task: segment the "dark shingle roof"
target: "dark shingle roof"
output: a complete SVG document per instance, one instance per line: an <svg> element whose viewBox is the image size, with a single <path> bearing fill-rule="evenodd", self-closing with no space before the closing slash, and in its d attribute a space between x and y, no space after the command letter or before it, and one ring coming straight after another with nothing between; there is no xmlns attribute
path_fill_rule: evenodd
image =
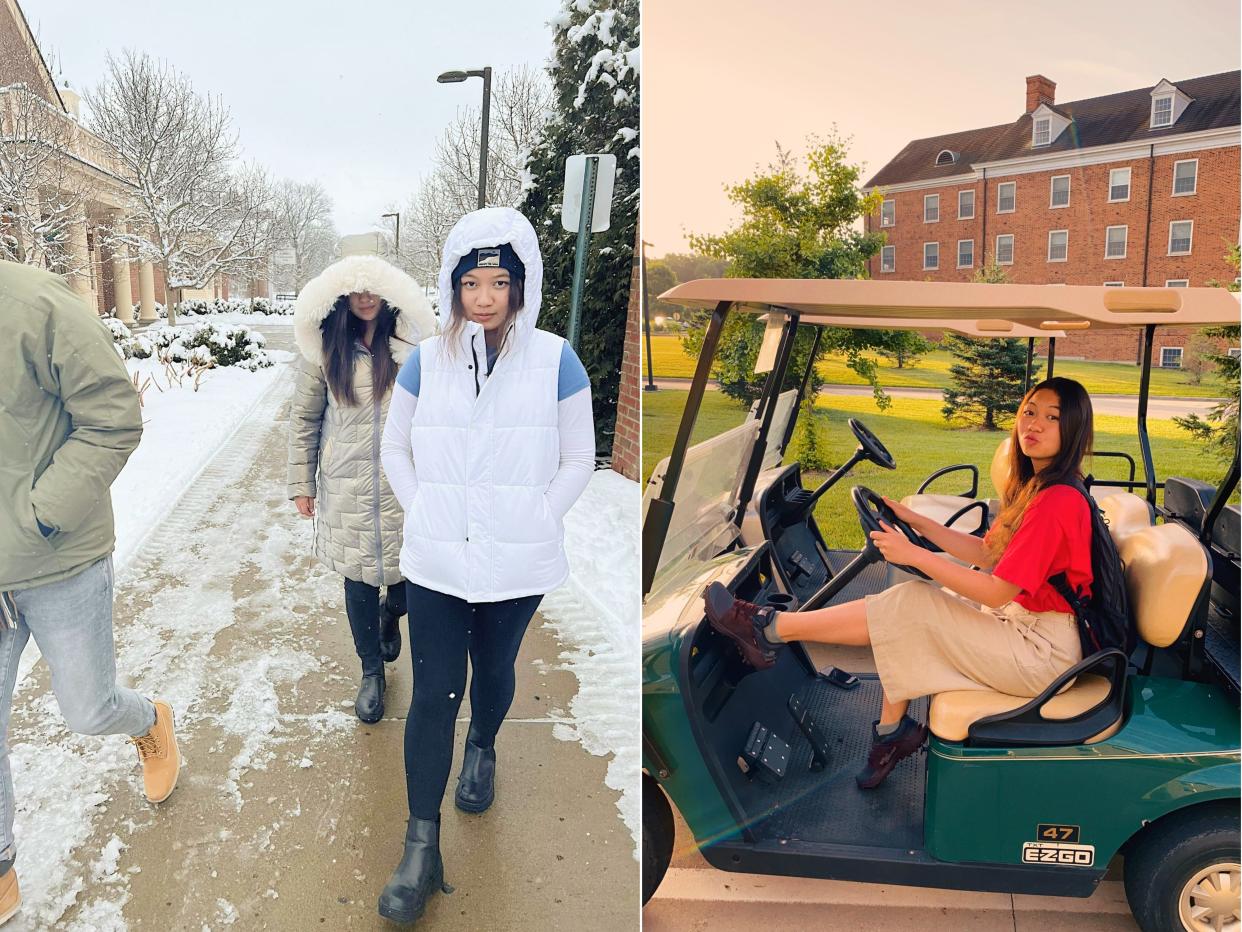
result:
<svg viewBox="0 0 1242 932"><path fill-rule="evenodd" d="M1171 82L1193 100L1171 128L1148 131L1153 86L1084 100L1056 104L1054 109L1073 121L1052 145L1032 149L1031 114L1024 114L1012 123L911 141L865 185L871 187L948 177L964 173L972 163L996 161L1038 153L1065 151L1132 141L1153 141L1190 132L1238 125L1242 122L1239 87L1242 72L1236 71ZM935 166L936 155L945 148L961 153L956 164Z"/></svg>

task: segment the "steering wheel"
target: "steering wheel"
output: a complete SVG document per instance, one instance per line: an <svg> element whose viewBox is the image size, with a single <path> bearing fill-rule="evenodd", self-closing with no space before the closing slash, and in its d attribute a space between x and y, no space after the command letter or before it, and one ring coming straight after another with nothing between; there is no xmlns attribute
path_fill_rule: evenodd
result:
<svg viewBox="0 0 1242 932"><path fill-rule="evenodd" d="M909 541L922 549L935 553L934 547L904 521L898 518L896 514L877 493L863 486L855 486L851 493L866 539L864 552L870 551L876 559L883 559L870 537L871 531L882 531L881 520L903 534ZM930 581L930 577L916 568L897 564L893 564L904 571Z"/></svg>
<svg viewBox="0 0 1242 932"><path fill-rule="evenodd" d="M868 428L855 418L849 418L847 423L862 447L866 458L882 468L892 470L896 468L895 459L882 443Z"/></svg>

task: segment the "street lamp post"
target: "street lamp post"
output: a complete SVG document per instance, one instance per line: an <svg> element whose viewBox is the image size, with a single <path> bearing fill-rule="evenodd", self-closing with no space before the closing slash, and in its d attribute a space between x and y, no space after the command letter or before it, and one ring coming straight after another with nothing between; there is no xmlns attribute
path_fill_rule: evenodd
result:
<svg viewBox="0 0 1242 932"><path fill-rule="evenodd" d="M465 71L451 71L440 74L437 78L437 83L461 83L472 77L480 77L483 81L481 143L479 165L478 206L481 209L486 206L486 188L489 122L492 68L488 66L481 69Z"/></svg>
<svg viewBox="0 0 1242 932"><path fill-rule="evenodd" d="M400 242L400 212L395 213L386 213L381 215L382 219L395 218L396 229L395 232L395 250L399 259L400 254L400 250L399 246Z"/></svg>
<svg viewBox="0 0 1242 932"><path fill-rule="evenodd" d="M658 390L653 378L653 365L651 347L651 337L649 303L649 288L647 277L645 250L649 243L640 240L641 252L641 267L642 283L641 298L646 347L647 373L647 383L643 391L650 392Z"/></svg>

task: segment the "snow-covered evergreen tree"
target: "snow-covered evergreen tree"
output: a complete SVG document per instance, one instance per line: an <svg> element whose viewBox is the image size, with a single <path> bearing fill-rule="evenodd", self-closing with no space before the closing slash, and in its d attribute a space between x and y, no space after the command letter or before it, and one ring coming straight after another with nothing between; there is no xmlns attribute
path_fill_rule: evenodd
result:
<svg viewBox="0 0 1242 932"><path fill-rule="evenodd" d="M612 450L639 204L639 0L565 0L551 24L555 30L554 58L548 69L555 91L555 112L527 163L527 189L519 208L529 217L539 236L545 263L545 293L539 326L563 334L567 332L576 235L561 228L565 158L577 153L612 153L618 158L610 230L591 235L583 293L578 352L592 381L598 450L602 456Z"/></svg>

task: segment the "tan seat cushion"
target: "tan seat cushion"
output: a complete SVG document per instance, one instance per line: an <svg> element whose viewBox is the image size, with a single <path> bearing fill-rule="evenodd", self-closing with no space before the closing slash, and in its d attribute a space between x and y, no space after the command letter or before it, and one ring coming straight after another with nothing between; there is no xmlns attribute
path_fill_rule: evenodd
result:
<svg viewBox="0 0 1242 932"><path fill-rule="evenodd" d="M1210 572L1206 550L1186 528L1178 524L1163 524L1135 530L1118 543L1118 551L1125 568L1125 577L1131 610L1141 638L1156 648L1168 647L1181 635Z"/></svg>
<svg viewBox="0 0 1242 932"><path fill-rule="evenodd" d="M1012 445L1012 434L1005 437L998 446L994 454L990 467L989 474L998 497L1003 497L1010 478L1009 458Z"/></svg>
<svg viewBox="0 0 1242 932"><path fill-rule="evenodd" d="M956 690L937 694L930 699L929 730L945 741L964 741L968 736L969 726L981 718L1014 710L1030 702L1030 698L1023 698L986 690ZM1053 697L1043 708L1042 714L1045 719L1060 720L1072 718L1087 711L1105 699L1109 690L1109 680L1090 673L1078 677L1071 688ZM1092 741L1104 739L1109 732L1093 737Z"/></svg>
<svg viewBox="0 0 1242 932"><path fill-rule="evenodd" d="M903 504L920 514L931 518L939 523L943 524L958 511L975 500L959 496L930 494L908 495L901 500ZM981 509L976 508L959 518L953 525L954 529L969 533L976 531L980 526L982 517Z"/></svg>
<svg viewBox="0 0 1242 932"><path fill-rule="evenodd" d="M1096 501L1108 524L1110 533L1116 545L1120 547L1123 540L1136 531L1152 526L1152 516L1146 500L1132 493L1118 490L1105 494L1102 489L1101 496L1096 496Z"/></svg>

